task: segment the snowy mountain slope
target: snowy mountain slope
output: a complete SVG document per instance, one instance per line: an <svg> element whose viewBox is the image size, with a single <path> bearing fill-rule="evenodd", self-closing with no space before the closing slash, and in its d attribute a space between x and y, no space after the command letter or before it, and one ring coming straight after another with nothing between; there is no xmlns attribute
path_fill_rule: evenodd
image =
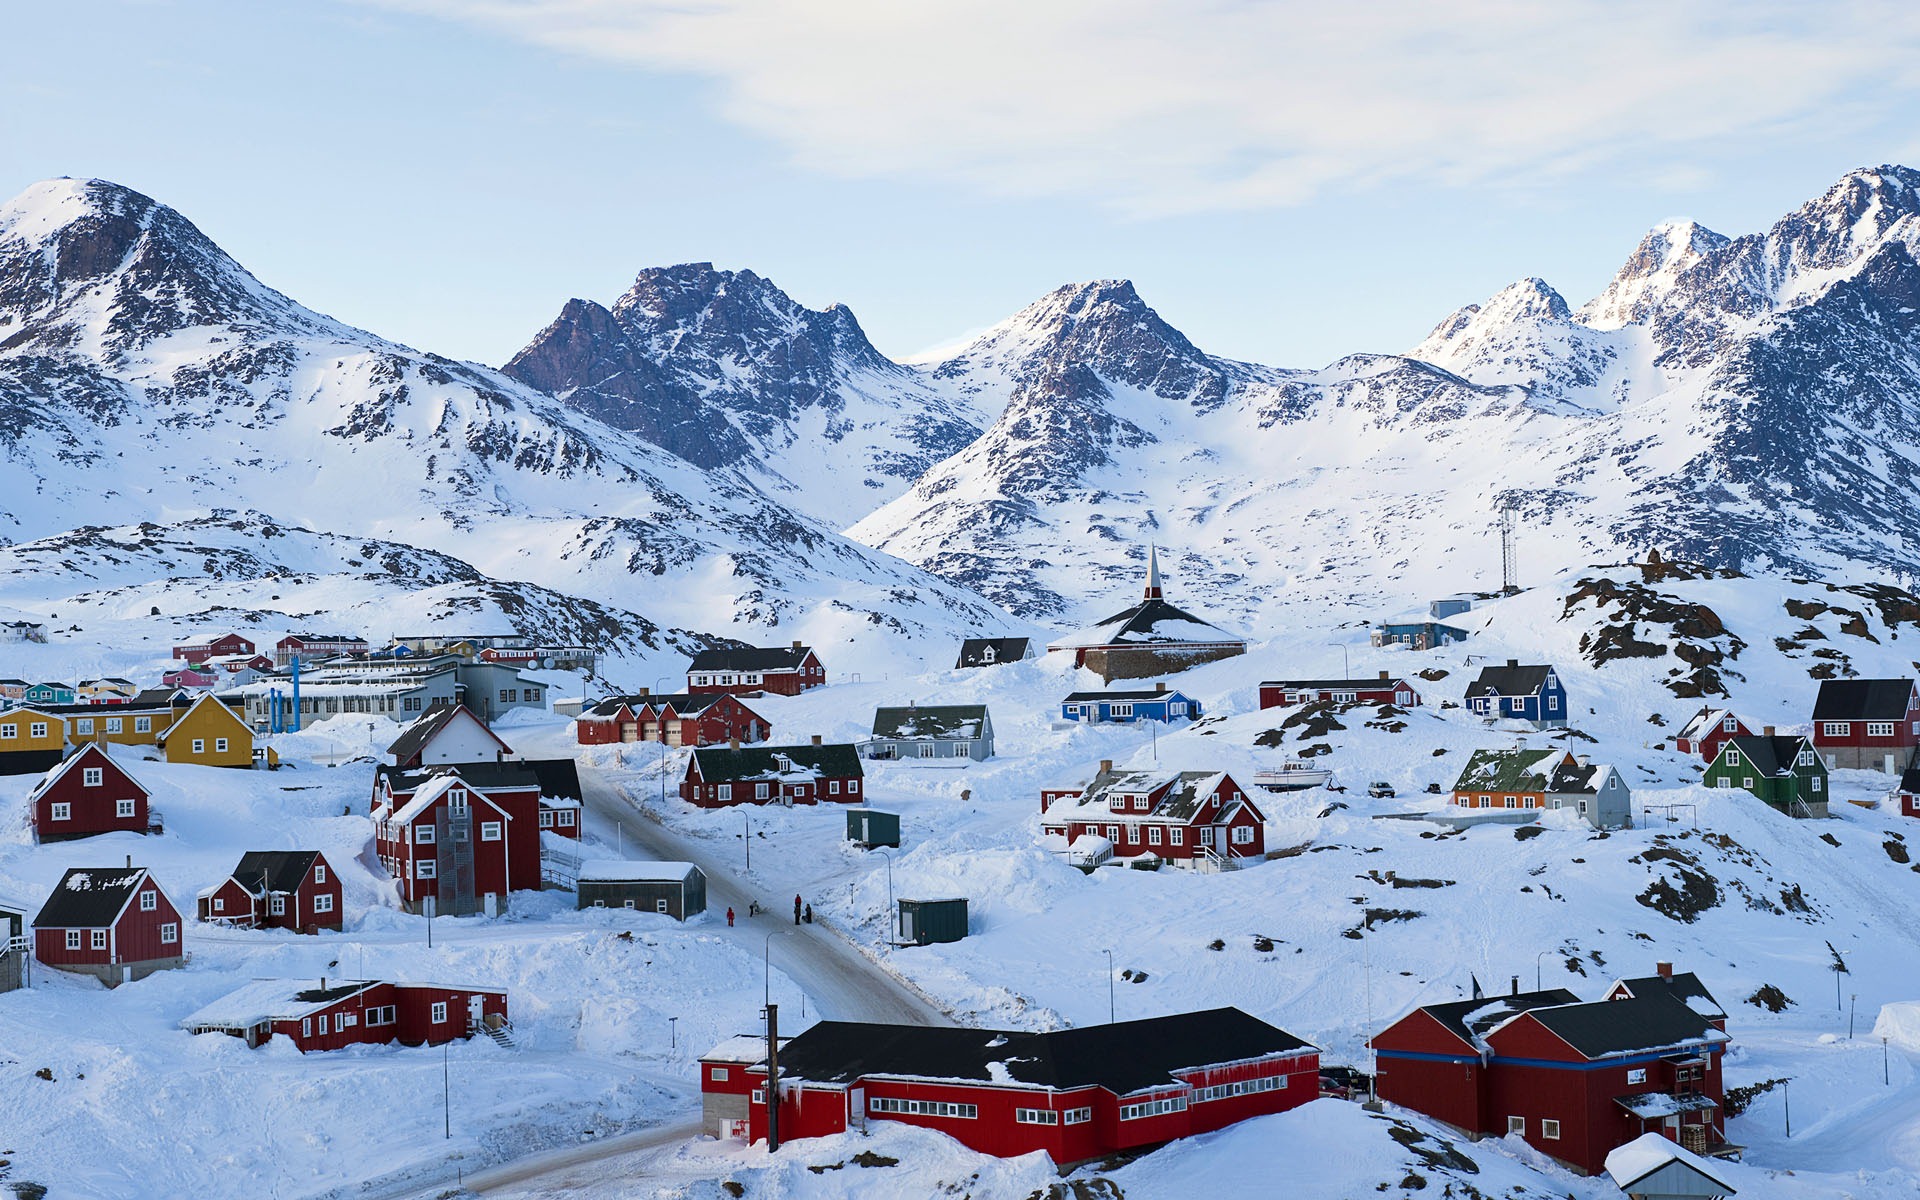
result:
<svg viewBox="0 0 1920 1200"><path fill-rule="evenodd" d="M970 406L928 386L918 373L885 359L872 347L851 311L842 305L809 311L752 271L720 271L702 263L644 270L611 308L577 299L501 369L504 374L560 398L568 406L637 435L703 468L737 467L788 505L839 529L851 523L980 434L981 418Z"/></svg>
<svg viewBox="0 0 1920 1200"><path fill-rule="evenodd" d="M1005 624L1005 617L976 597L848 540L770 498L737 471L702 469L494 372L400 347L306 310L257 281L177 213L127 189L93 180L40 183L0 210L0 448L16 471L0 532L25 541L144 520L168 523L226 510L259 512L274 527L302 527L440 551L497 580L522 581L624 607L645 607L660 624L766 637L771 629L840 646L853 636L880 662L908 641L933 638L941 655L958 629ZM632 604L637 578L650 583L643 605Z"/></svg>
<svg viewBox="0 0 1920 1200"><path fill-rule="evenodd" d="M961 395L1008 398L989 431L850 532L1033 617L1067 625L1106 608L1152 538L1180 560L1171 585L1219 616L1268 633L1293 603L1391 604L1499 581L1492 529L1500 502L1518 509L1524 579L1654 544L1714 566L1807 573L1911 570L1920 515L1914 499L1920 428L1920 173L1894 167L1856 171L1763 234L1729 240L1694 226L1663 226L1649 235L1602 297L1577 312L1540 280L1526 280L1447 318L1410 356L1357 355L1316 371L1277 371L1204 355L1121 284L1063 289L929 372Z"/></svg>

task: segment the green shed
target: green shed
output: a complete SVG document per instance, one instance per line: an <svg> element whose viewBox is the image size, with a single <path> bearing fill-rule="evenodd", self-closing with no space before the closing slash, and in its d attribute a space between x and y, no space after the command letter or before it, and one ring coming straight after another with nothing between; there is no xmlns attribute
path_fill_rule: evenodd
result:
<svg viewBox="0 0 1920 1200"><path fill-rule="evenodd" d="M967 936L969 923L967 898L923 900L898 900L897 931L897 945L922 945L959 941Z"/></svg>
<svg viewBox="0 0 1920 1200"><path fill-rule="evenodd" d="M899 814L866 808L853 808L846 811L847 825L846 839L868 849L878 846L898 848L900 844L900 819Z"/></svg>

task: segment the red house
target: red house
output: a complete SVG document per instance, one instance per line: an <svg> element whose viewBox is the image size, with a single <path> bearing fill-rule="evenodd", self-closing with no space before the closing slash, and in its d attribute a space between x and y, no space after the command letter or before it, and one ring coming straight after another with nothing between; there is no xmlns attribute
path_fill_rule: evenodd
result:
<svg viewBox="0 0 1920 1200"><path fill-rule="evenodd" d="M503 806L519 812L531 797L539 810L538 829L578 840L581 835L582 793L575 759L522 760L518 759L438 766L421 770L407 770L383 764L377 766L371 809L377 810L384 805L393 811L405 807L421 786L444 774L457 774L466 784Z"/></svg>
<svg viewBox="0 0 1920 1200"><path fill-rule="evenodd" d="M34 951L37 961L55 969L93 976L112 986L142 978L156 971L184 966L180 913L146 869L133 867L130 860L125 868L74 868L67 871L34 920Z"/></svg>
<svg viewBox="0 0 1920 1200"><path fill-rule="evenodd" d="M1678 752L1694 756L1711 763L1726 740L1736 737L1752 737L1753 733L1740 718L1728 709L1703 706L1687 723L1675 737L1675 747Z"/></svg>
<svg viewBox="0 0 1920 1200"><path fill-rule="evenodd" d="M694 658L688 669L688 693L697 695L723 692L741 694L765 692L791 696L826 683L824 668L812 650L795 640L790 647L723 649L704 650Z"/></svg>
<svg viewBox="0 0 1920 1200"><path fill-rule="evenodd" d="M172 647L172 657L192 665L198 665L213 657L239 655L253 656L258 652L253 642L235 633L229 633L216 638Z"/></svg>
<svg viewBox="0 0 1920 1200"><path fill-rule="evenodd" d="M376 852L395 880L401 905L407 912L455 916L483 912L490 916L506 911L510 891L539 889L542 881L537 788L483 791L465 782L458 767L434 775L397 807L383 804L374 811Z"/></svg>
<svg viewBox="0 0 1920 1200"><path fill-rule="evenodd" d="M1043 1033L824 1021L787 1041L778 1054L779 1136L785 1140L834 1135L881 1119L938 1130L978 1152L1007 1158L1042 1150L1059 1163L1077 1162L1223 1128L1251 1117L1286 1111L1318 1097L1318 1048L1232 1007ZM767 1067L764 1056L741 1072L754 1082L748 1100L748 1139L757 1141L768 1134ZM738 1087L732 1077L713 1079L715 1063L702 1070L703 1089L725 1101Z"/></svg>
<svg viewBox="0 0 1920 1200"><path fill-rule="evenodd" d="M1672 962L1656 962L1656 975L1617 980L1602 998L1609 1001L1627 999L1657 992L1677 999L1704 1017L1719 1031L1725 1033L1727 1014L1696 974L1691 972L1675 973Z"/></svg>
<svg viewBox="0 0 1920 1200"><path fill-rule="evenodd" d="M1920 744L1920 687L1911 679L1843 679L1821 681L1813 713L1813 745L1830 769L1870 769L1898 775L1915 762L1915 747Z"/></svg>
<svg viewBox="0 0 1920 1200"><path fill-rule="evenodd" d="M116 763L100 743L89 742L46 774L30 794L31 820L36 835L42 843L113 832L148 833L151 821L149 791Z"/></svg>
<svg viewBox="0 0 1920 1200"><path fill-rule="evenodd" d="M1376 679L1318 680L1287 680L1262 682L1259 686L1259 707L1264 709L1320 702L1392 705L1404 708L1419 706L1422 702L1418 692L1405 680L1382 670Z"/></svg>
<svg viewBox="0 0 1920 1200"><path fill-rule="evenodd" d="M361 1044L435 1045L481 1033L502 1040L511 1027L507 1017L507 992L499 989L376 981L342 981L330 987L323 977L316 985L290 980L257 980L209 1004L179 1023L191 1033L226 1033L256 1047L277 1035L288 1038L300 1052L325 1051Z"/></svg>
<svg viewBox="0 0 1920 1200"><path fill-rule="evenodd" d="M229 879L198 894L198 917L200 921L246 928L275 928L307 933L342 929L342 889L339 879L320 851L257 851L245 853Z"/></svg>
<svg viewBox="0 0 1920 1200"><path fill-rule="evenodd" d="M1378 1059L1377 1089L1382 1099L1426 1114L1472 1134L1519 1135L1538 1150L1589 1174L1601 1171L1608 1152L1649 1132L1661 1133L1698 1154L1735 1152L1725 1141L1721 1063L1729 1038L1716 1022L1668 988L1639 980L1616 985L1618 998L1583 1004L1563 989L1452 1002L1418 1008L1371 1040Z"/></svg>
<svg viewBox="0 0 1920 1200"><path fill-rule="evenodd" d="M637 696L611 697L589 708L576 722L577 743L586 745L660 741L672 747L717 745L736 741L747 743L763 741L770 732L770 724L731 693L652 695L644 691Z"/></svg>
<svg viewBox="0 0 1920 1200"><path fill-rule="evenodd" d="M1903 774L1900 782L1893 791L1892 798L1902 814L1911 817L1920 817L1920 765L1908 768Z"/></svg>
<svg viewBox="0 0 1920 1200"><path fill-rule="evenodd" d="M367 653L370 645L365 639L349 635L301 633L288 635L275 644L274 663L281 667L289 666L295 657L300 658L305 666L333 658Z"/></svg>
<svg viewBox="0 0 1920 1200"><path fill-rule="evenodd" d="M1147 855L1182 865L1237 865L1234 860L1264 858L1264 815L1241 786L1225 772L1115 771L1110 760L1103 760L1096 778L1083 787L1041 790L1042 829L1046 835L1064 838L1070 846L1084 837L1105 839L1115 857L1132 858Z"/></svg>
<svg viewBox="0 0 1920 1200"><path fill-rule="evenodd" d="M810 746L701 748L693 751L680 790L681 798L703 808L716 808L746 803L813 804L821 801L858 804L863 800L864 771L856 749L850 744L823 745L817 735Z"/></svg>

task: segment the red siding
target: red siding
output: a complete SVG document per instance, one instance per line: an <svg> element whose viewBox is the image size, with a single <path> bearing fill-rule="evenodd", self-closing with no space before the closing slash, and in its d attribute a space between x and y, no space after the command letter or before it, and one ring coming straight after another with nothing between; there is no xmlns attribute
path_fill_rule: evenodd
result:
<svg viewBox="0 0 1920 1200"><path fill-rule="evenodd" d="M35 954L40 961L50 966L132 964L179 957L184 954L180 914L149 874L142 882L109 932L106 948L97 950L92 947L91 929L82 929L81 949L70 951L65 947L65 928L35 928ZM155 894L155 908L151 911L141 911L140 896L147 893ZM175 938L170 944L161 940L161 929L168 924L174 926Z"/></svg>
<svg viewBox="0 0 1920 1200"><path fill-rule="evenodd" d="M236 880L230 877L210 895L201 897L198 906L199 920L221 922L244 927L253 927L258 921L254 897Z"/></svg>
<svg viewBox="0 0 1920 1200"><path fill-rule="evenodd" d="M148 797L145 789L96 746L88 745L71 758L64 774L36 800L32 817L37 833L44 839L125 831L145 833L149 825ZM53 804L70 804L70 818L61 822L53 819ZM86 771L97 768L101 771L102 783L91 787L84 785ZM124 799L134 800L133 815L118 817L118 803Z"/></svg>
<svg viewBox="0 0 1920 1200"><path fill-rule="evenodd" d="M1395 694L1404 690L1409 696L1407 706L1418 706L1420 702L1419 694L1402 680L1387 680L1370 687L1338 690L1354 690L1356 703L1377 705L1400 704ZM1288 689L1264 682L1259 687L1259 705L1261 709L1291 706L1283 698L1287 692L1311 696L1311 700L1294 700L1292 704L1330 701L1336 689Z"/></svg>
<svg viewBox="0 0 1920 1200"><path fill-rule="evenodd" d="M507 1017L506 993L424 984L404 984L396 987L398 1013L397 1040L409 1045L436 1045L467 1035L470 1021L470 999L475 995L481 996L484 1015ZM432 1008L435 1003L446 1003L446 1021L432 1021Z"/></svg>

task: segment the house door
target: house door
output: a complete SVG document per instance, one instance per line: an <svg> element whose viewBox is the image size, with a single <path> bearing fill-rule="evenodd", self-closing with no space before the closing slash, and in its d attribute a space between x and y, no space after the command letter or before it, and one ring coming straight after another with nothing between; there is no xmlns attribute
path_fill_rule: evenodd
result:
<svg viewBox="0 0 1920 1200"><path fill-rule="evenodd" d="M497 893L489 892L484 894L484 911L486 916L495 917L499 915L498 910L499 906L498 902L499 898Z"/></svg>
<svg viewBox="0 0 1920 1200"><path fill-rule="evenodd" d="M1896 756L1892 753L1885 754L1884 765L1884 771L1889 774L1900 774L1899 770L1896 764Z"/></svg>
<svg viewBox="0 0 1920 1200"><path fill-rule="evenodd" d="M855 1088L848 1091L847 1129L865 1130L865 1097L863 1088Z"/></svg>
<svg viewBox="0 0 1920 1200"><path fill-rule="evenodd" d="M484 1002L483 996L479 994L469 996L469 1029L477 1029L483 1027L485 1023Z"/></svg>

